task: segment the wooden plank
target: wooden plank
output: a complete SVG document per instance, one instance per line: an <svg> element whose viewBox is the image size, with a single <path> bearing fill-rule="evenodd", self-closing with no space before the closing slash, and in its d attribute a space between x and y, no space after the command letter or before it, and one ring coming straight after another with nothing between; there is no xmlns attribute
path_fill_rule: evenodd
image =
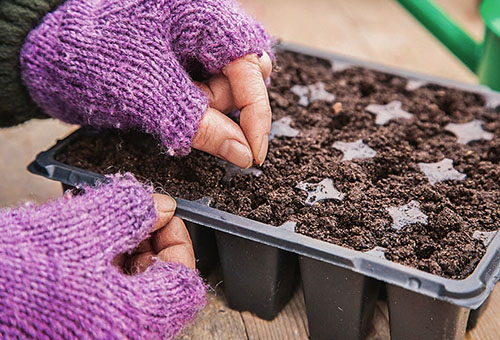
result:
<svg viewBox="0 0 500 340"><path fill-rule="evenodd" d="M192 324L188 325L177 338L177 340L192 340L190 339L203 340L225 339L230 340L248 340L244 322L241 316L240 312L230 309L227 305L219 279L221 273L217 272L210 277L211 287L215 287L208 293L208 304L199 314Z"/></svg>
<svg viewBox="0 0 500 340"><path fill-rule="evenodd" d="M292 299L279 314L274 320L270 321L263 320L257 317L253 314L249 312L241 312L242 316L247 332L249 340L263 340L261 339L271 340L308 339L307 320L302 289L297 289Z"/></svg>
<svg viewBox="0 0 500 340"><path fill-rule="evenodd" d="M259 0L246 0L240 1L245 9L261 21L271 34L283 40L303 44L350 55L367 58L374 53L359 32L358 28L354 28L352 19L344 15L339 1L311 0L277 0L273 1Z"/></svg>
<svg viewBox="0 0 500 340"><path fill-rule="evenodd" d="M390 332L388 311L388 307L386 302L382 301L377 301L373 319L372 323L372 327L368 336L366 340L390 340Z"/></svg>
<svg viewBox="0 0 500 340"><path fill-rule="evenodd" d="M246 333L245 326L239 312L229 309L224 298L220 295L216 295L210 292L209 297L209 302L205 309L201 311L194 323L187 326L180 336L177 337L178 340L189 340L193 339L200 340L229 339L227 340L248 340Z"/></svg>
<svg viewBox="0 0 500 340"><path fill-rule="evenodd" d="M479 13L479 4L482 0L434 0L440 6L469 34L478 41L483 40L484 30L484 25Z"/></svg>
<svg viewBox="0 0 500 340"><path fill-rule="evenodd" d="M295 42L353 56L354 57L395 66L402 68L468 82L476 82L476 77L394 0L354 0L350 1L302 0L242 0L243 7L260 20L270 33L286 41ZM467 21L469 17L474 19L472 24L468 22L468 28L475 27L474 32L481 30L481 23L476 12L461 12L455 9L452 14L458 14L461 20ZM453 7L448 3L444 3L449 7Z"/></svg>
<svg viewBox="0 0 500 340"><path fill-rule="evenodd" d="M375 53L369 56L371 60L392 65L401 68L413 70L420 72L438 75L443 77L470 82L476 82L475 76L465 67L417 21L403 8L395 0L374 0L370 1L342 1L338 2L344 9L345 15L349 16L357 24L360 35L364 35L364 39Z"/></svg>
<svg viewBox="0 0 500 340"><path fill-rule="evenodd" d="M466 340L496 340L500 339L500 285L497 284L491 296L491 300L489 306L479 320L477 327L470 331L466 336Z"/></svg>
<svg viewBox="0 0 500 340"><path fill-rule="evenodd" d="M262 320L251 313L233 311L228 308L224 296L219 292L215 294L210 292L209 303L206 309L202 311L193 324L189 326L178 339L183 340L193 339L208 340L216 339L253 340L286 340L291 339L304 340L308 339L307 321L302 288L299 288L289 303L277 317L271 321ZM480 319L477 328L467 333L466 340L495 340L500 339L500 309L495 306L500 306L500 286L497 286L492 294L492 300L489 307ZM366 340L390 340L390 332L388 310L386 302L378 301L376 306L371 329Z"/></svg>
<svg viewBox="0 0 500 340"><path fill-rule="evenodd" d="M34 119L18 126L0 130L0 179L0 207L14 206L23 201L31 201L39 203L43 203L49 199L60 196L62 192L62 188L59 182L52 181L42 177L33 175L26 171L26 167L36 156L40 152L52 146L55 142L55 138L62 138L66 135L74 130L77 126L65 124L55 119L43 119L45 120Z"/></svg>

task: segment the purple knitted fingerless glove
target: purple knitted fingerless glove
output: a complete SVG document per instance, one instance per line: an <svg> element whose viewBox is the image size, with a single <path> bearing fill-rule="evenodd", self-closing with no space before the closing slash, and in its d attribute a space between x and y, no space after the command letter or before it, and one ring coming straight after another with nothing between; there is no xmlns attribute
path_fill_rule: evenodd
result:
<svg viewBox="0 0 500 340"><path fill-rule="evenodd" d="M86 187L83 195L74 196L68 193L59 199L41 206L27 205L14 209L0 211L0 231L2 236L0 246L0 339L20 338L54 339L171 339L204 304L205 286L195 272L179 264L169 263L158 260L143 273L132 276L123 275L112 263L116 255L133 249L147 236L155 221L154 203L150 191L142 186L130 175L112 177L111 182L95 188Z"/></svg>
<svg viewBox="0 0 500 340"><path fill-rule="evenodd" d="M125 129L139 129L157 136L171 156L187 154L201 118L207 107L207 98L193 82L186 70L195 73L206 71L212 74L221 72L222 68L235 59L251 53L271 52L271 41L260 25L231 0L104 0L100 1L68 0L55 11L45 16L41 24L27 36L21 52L21 64L22 76L34 101L48 114L67 122L98 127L111 127Z"/></svg>

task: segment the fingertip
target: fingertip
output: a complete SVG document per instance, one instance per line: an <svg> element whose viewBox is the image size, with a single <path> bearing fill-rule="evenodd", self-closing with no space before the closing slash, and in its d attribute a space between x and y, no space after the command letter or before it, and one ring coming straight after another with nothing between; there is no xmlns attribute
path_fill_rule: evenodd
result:
<svg viewBox="0 0 500 340"><path fill-rule="evenodd" d="M236 107L241 111L239 124L247 142L251 150L252 160L259 165L264 162L267 152L267 136L270 130L272 121L272 113L264 78L266 75L270 74L272 66L271 60L268 54L263 52L260 58L255 54L248 55L237 60L226 67L225 73L228 78L233 92L233 96Z"/></svg>
<svg viewBox="0 0 500 340"><path fill-rule="evenodd" d="M268 150L268 145L269 143L268 136L267 134L263 136L262 139L261 145L256 158L256 162L259 166L263 164L266 158Z"/></svg>
<svg viewBox="0 0 500 340"><path fill-rule="evenodd" d="M161 261L180 263L192 269L195 269L195 257L191 239L188 231L184 223L180 218L175 216L165 227L156 232L152 239L153 251L158 255L156 255Z"/></svg>
<svg viewBox="0 0 500 340"><path fill-rule="evenodd" d="M169 223L170 220L174 217L175 211L176 210L171 210L173 211L163 212L159 212L157 215L157 219L155 224L151 232L157 231L158 230L165 226L165 225Z"/></svg>
<svg viewBox="0 0 500 340"><path fill-rule="evenodd" d="M248 168L252 165L252 161L253 157L249 146L243 144L236 140L232 139L227 139L222 143L220 147L218 156L242 168Z"/></svg>
<svg viewBox="0 0 500 340"><path fill-rule="evenodd" d="M160 194L156 193L152 195L155 203L155 207L157 211L166 212L174 211L177 207L177 203L173 197L168 194Z"/></svg>
<svg viewBox="0 0 500 340"><path fill-rule="evenodd" d="M180 217L176 216L174 216L171 221L169 225L174 234L184 241L191 243L191 241L189 233L186 227L184 222Z"/></svg>
<svg viewBox="0 0 500 340"><path fill-rule="evenodd" d="M177 205L177 203L174 198L167 194L153 194L153 198L154 200L156 213L157 217L154 225L152 231L156 231L164 226L173 218Z"/></svg>
<svg viewBox="0 0 500 340"><path fill-rule="evenodd" d="M266 80L271 75L272 69L272 62L270 57L267 52L263 51L263 53L261 57L259 58L261 70L263 75L263 79Z"/></svg>

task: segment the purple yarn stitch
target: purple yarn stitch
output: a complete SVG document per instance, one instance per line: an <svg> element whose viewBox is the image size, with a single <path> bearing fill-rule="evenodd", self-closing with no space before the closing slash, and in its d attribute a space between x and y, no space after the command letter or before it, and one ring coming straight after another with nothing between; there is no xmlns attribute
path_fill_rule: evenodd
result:
<svg viewBox="0 0 500 340"><path fill-rule="evenodd" d="M160 140L170 154L184 155L188 153L199 122L208 105L206 96L194 83L186 71L194 65L199 65L212 74L220 72L225 65L238 58L251 53L271 52L271 41L261 26L241 9L235 2L222 0L105 0L99 1L67 0L64 4L44 18L41 24L27 36L21 52L21 64L22 76L34 101L48 114L67 122L104 128L139 129L154 135Z"/></svg>
<svg viewBox="0 0 500 340"><path fill-rule="evenodd" d="M172 339L205 303L205 286L195 271L178 264L157 261L144 272L133 276L127 276L119 272L112 262L116 255L133 249L147 236L153 225L156 217L151 191L137 182L130 174L122 176L113 176L109 184L103 184L96 188L86 187L84 195L74 196L68 193L59 199L40 206L29 204L13 209L0 209L0 230L2 236L0 250L0 338L95 339Z"/></svg>

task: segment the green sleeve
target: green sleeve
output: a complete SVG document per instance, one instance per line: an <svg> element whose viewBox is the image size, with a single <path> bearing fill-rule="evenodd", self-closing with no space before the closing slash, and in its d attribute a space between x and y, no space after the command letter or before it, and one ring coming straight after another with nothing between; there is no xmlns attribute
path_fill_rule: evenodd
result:
<svg viewBox="0 0 500 340"><path fill-rule="evenodd" d="M25 38L32 29L36 27L42 18L54 9L65 0L0 0L0 128L16 125L32 118L40 118L47 117L33 101L30 97L27 89L22 82L19 64L19 54Z"/></svg>

